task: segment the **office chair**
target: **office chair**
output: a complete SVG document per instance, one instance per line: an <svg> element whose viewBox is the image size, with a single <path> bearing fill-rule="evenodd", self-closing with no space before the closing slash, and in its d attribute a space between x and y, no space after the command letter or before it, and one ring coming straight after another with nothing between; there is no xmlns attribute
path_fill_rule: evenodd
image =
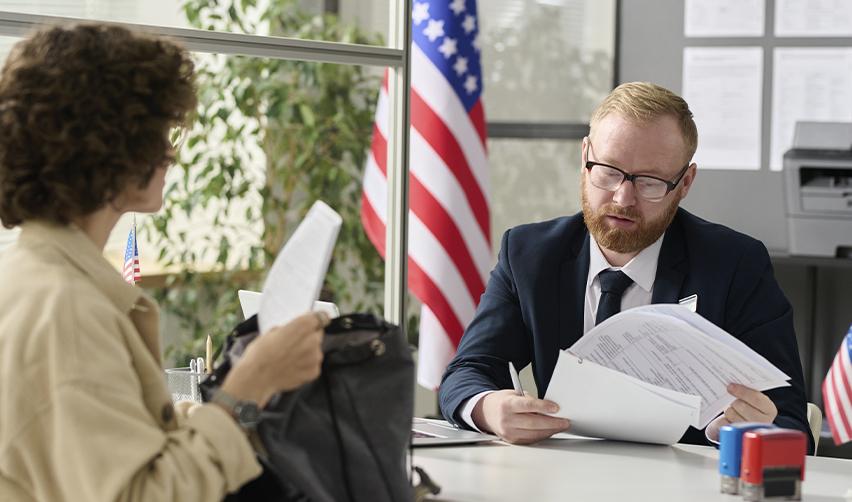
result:
<svg viewBox="0 0 852 502"><path fill-rule="evenodd" d="M814 453L815 457L817 453L817 449L820 438L823 417L820 409L815 403L807 402L807 418L814 441L815 446Z"/></svg>

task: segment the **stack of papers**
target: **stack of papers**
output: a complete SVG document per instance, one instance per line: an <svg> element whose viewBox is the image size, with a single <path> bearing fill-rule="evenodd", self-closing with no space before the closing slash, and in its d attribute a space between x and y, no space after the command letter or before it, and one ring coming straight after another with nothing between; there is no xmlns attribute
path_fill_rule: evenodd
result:
<svg viewBox="0 0 852 502"><path fill-rule="evenodd" d="M788 385L789 377L752 349L712 323L681 305L658 304L639 307L621 312L595 327L569 349L561 351L545 398L560 404L560 411L554 415L571 419L571 433L591 437L664 444L675 444L690 425L702 429L736 399L725 390L729 383L738 383L760 391Z"/></svg>

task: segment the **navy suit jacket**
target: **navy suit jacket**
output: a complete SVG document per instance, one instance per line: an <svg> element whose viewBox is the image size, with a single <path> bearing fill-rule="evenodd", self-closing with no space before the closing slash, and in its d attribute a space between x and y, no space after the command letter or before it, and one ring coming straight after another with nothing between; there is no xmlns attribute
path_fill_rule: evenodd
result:
<svg viewBox="0 0 852 502"><path fill-rule="evenodd" d="M589 235L581 214L515 227L504 234L498 259L473 320L464 333L456 355L447 368L439 392L441 410L446 420L466 428L460 417L462 405L467 399L483 391L512 388L507 367L510 360L519 369L531 363L539 397L543 397L551 378L560 349L568 348L583 335L584 300L589 266ZM761 242L723 226L703 220L680 208L667 230L661 247L651 303L673 303L692 294L698 294L697 312L749 346L791 377L791 386L765 391L778 408L777 426L806 431L813 452L812 440L807 423L803 375L794 331L792 308L777 284L766 248ZM688 443L709 445L703 432L690 427L680 441Z"/></svg>

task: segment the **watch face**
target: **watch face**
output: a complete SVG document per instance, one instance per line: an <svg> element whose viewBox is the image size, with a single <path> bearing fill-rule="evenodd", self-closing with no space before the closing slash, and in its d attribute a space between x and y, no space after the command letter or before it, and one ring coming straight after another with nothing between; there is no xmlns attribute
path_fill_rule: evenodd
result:
<svg viewBox="0 0 852 502"><path fill-rule="evenodd" d="M251 402L246 402L238 405L234 410L237 416L238 421L243 427L250 428L255 428L260 418L260 412L256 404Z"/></svg>

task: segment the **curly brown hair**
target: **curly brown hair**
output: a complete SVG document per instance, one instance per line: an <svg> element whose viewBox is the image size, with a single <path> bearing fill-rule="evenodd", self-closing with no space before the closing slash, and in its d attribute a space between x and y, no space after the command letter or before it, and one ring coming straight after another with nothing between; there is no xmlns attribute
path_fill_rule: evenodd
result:
<svg viewBox="0 0 852 502"><path fill-rule="evenodd" d="M0 74L0 219L7 229L33 218L64 224L102 208L134 183L141 188L147 185L157 168L172 160L173 152L169 140L170 129L184 124L187 116L196 106L193 63L185 50L172 42L111 25L88 24L44 28L15 45Z"/></svg>

